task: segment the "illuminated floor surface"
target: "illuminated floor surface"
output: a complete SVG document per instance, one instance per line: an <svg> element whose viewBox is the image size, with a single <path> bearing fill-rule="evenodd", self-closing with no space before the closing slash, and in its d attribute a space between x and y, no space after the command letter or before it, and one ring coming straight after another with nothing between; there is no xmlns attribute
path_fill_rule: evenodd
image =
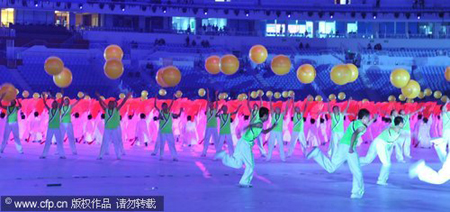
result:
<svg viewBox="0 0 450 212"><path fill-rule="evenodd" d="M450 211L450 183L442 185L430 185L416 179L412 180L407 177L408 166L417 159L424 158L435 170L441 166L433 149L413 149L413 160L405 164L397 163L392 155L393 164L388 186L384 187L375 184L379 173L380 163L377 158L372 165L363 167L366 192L363 199L353 200L349 198L351 189L352 177L345 163L335 174L329 174L312 161L306 161L297 150L296 155L285 163L281 162L277 154L271 162L266 162L261 159L255 148L256 166L256 174L253 181L254 188L239 188L237 184L243 169L238 170L223 166L220 162L212 160L212 147L207 158L199 157L200 148L178 148L180 162L172 162L166 150L165 161L158 161L157 157L150 156L150 150L143 147L126 147L127 155L120 161L115 160L112 154L101 161L95 160L100 146L90 145L78 145L79 156L68 155L67 160L59 160L54 153L57 147L52 145L50 155L46 160L38 159L44 145L32 144L24 144L25 155L19 155L12 144L9 144L0 161L0 195L163 195L165 199L165 211L365 211ZM363 145L359 152L365 154L368 145ZM61 186L50 187L46 184L61 184ZM66 143L66 154L70 151Z"/></svg>

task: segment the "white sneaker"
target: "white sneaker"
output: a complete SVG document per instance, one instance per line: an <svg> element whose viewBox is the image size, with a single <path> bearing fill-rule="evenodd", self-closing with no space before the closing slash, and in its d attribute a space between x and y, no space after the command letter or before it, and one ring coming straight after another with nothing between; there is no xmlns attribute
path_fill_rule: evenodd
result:
<svg viewBox="0 0 450 212"><path fill-rule="evenodd" d="M352 194L351 197L353 199L360 199L364 196L361 194Z"/></svg>
<svg viewBox="0 0 450 212"><path fill-rule="evenodd" d="M386 186L388 185L388 183L383 181L377 181L377 185Z"/></svg>
<svg viewBox="0 0 450 212"><path fill-rule="evenodd" d="M410 167L409 172L409 177L412 179L418 176L417 170L418 170L425 166L425 161L423 160L421 160L417 162Z"/></svg>

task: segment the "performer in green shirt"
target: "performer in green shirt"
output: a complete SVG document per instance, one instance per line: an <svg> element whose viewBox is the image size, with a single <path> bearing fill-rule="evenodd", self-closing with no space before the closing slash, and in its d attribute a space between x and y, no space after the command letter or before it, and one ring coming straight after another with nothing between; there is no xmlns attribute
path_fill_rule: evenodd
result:
<svg viewBox="0 0 450 212"><path fill-rule="evenodd" d="M356 151L356 145L359 138L365 133L367 128L377 118L377 114L371 121L370 118L370 112L366 109L361 109L358 113L358 119L350 123L350 124L345 132L343 137L340 141L338 146L338 150L333 154L331 159L327 157L316 147L308 154L307 158L309 159L313 158L317 163L330 173L335 172L346 160L353 175L353 185L351 198L362 198L364 191L364 186L363 177L359 161L359 157Z"/></svg>
<svg viewBox="0 0 450 212"><path fill-rule="evenodd" d="M233 142L231 134L231 125L230 127L231 120L231 116L237 114L241 106L240 104L237 109L233 112L232 113L228 113L228 107L225 105L223 105L220 111L215 117L219 117L220 123L219 137L217 150L221 151L224 144L226 142L228 148L229 154L233 154L234 150Z"/></svg>
<svg viewBox="0 0 450 212"><path fill-rule="evenodd" d="M369 164L376 158L377 154L382 164L381 170L378 178L377 185L387 185L387 181L389 176L389 170L391 166L391 161L390 159L395 141L400 137L401 129L404 127L403 118L398 115L394 120L394 125L384 130L371 144L367 153L365 157L361 157L360 159L361 167Z"/></svg>
<svg viewBox="0 0 450 212"><path fill-rule="evenodd" d="M172 122L173 118L179 118L182 112L183 112L183 108L181 108L178 114L173 114L171 111L174 102L173 98L169 107L166 102L162 104L161 109L157 107L157 96L155 96L154 108L159 112L159 116L156 119L159 120L159 131L157 140L156 140L154 152L153 151L152 155L156 155L158 148L160 151L160 156L159 161L163 160L164 149L166 140L171 153L173 161L178 161L177 156L175 145L175 140L173 135ZM175 99L175 94L174 97Z"/></svg>
<svg viewBox="0 0 450 212"><path fill-rule="evenodd" d="M204 147L201 156L206 158L206 154L210 143L211 137L213 141L216 149L216 154L218 151L218 137L219 137L218 133L217 118L216 116L218 112L217 110L218 108L218 103L217 99L215 99L215 103L211 102L209 98L209 90L208 88L206 93L207 99L207 103L206 118L207 118L206 122L206 126L204 138L203 143ZM215 98L219 94L216 90Z"/></svg>
<svg viewBox="0 0 450 212"><path fill-rule="evenodd" d="M261 93L259 96L260 100L260 104L259 107L257 103L253 104L253 109L250 104L250 100L247 100L247 105L248 109L250 112L250 124L253 123L257 122L259 119L259 108L263 106L262 95ZM260 151L262 157L266 157L266 151L264 147L263 138L263 134L260 134L257 138L257 145ZM249 92L248 95L249 98L251 96Z"/></svg>
<svg viewBox="0 0 450 212"><path fill-rule="evenodd" d="M0 98L0 107L6 110L7 119L7 123L5 125L3 139L0 151L0 153L3 153L12 132L13 135L17 151L21 154L23 154L23 148L20 141L19 133L18 116L18 112L21 108L22 106L20 102L20 101L15 99L10 102L9 106L2 105L2 101L5 95L4 93Z"/></svg>
<svg viewBox="0 0 450 212"><path fill-rule="evenodd" d="M222 159L222 163L227 166L237 169L241 169L243 165L245 165L245 169L244 173L241 178L239 184L242 187L251 187L252 185L250 184L253 177L253 172L255 163L252 148L254 145L254 141L261 133L266 134L268 133L277 126L276 121L269 129L263 129L263 123L268 120L269 114L269 110L262 106L259 110L259 119L255 122L250 124L244 128L245 132L238 142L236 148L235 152L232 154L227 154L224 150L216 154L215 159Z"/></svg>
<svg viewBox="0 0 450 212"><path fill-rule="evenodd" d="M306 142L304 130L304 117L306 114L307 109L308 105L308 100L307 102L306 100L304 105L303 110L300 110L300 107L296 106L294 109L294 114L292 119L293 121L293 126L291 138L290 145L287 157L291 157L294 152L297 141L299 141L301 146L302 154L306 155ZM294 98L293 101L295 102Z"/></svg>
<svg viewBox="0 0 450 212"><path fill-rule="evenodd" d="M47 94L43 93L42 95L44 104L49 113L48 126L46 137L45 144L42 156L39 158L44 159L45 159L47 155L51 145L54 136L57 144L57 149L60 159L66 159L64 150L63 143L64 142L61 134L60 125L60 113L62 105L55 99L53 101L51 105L51 109L47 104Z"/></svg>
<svg viewBox="0 0 450 212"><path fill-rule="evenodd" d="M289 108L289 103L292 99L288 99L286 102L286 107L284 111L282 113L280 107L273 108L272 97L269 97L270 103L271 119L272 123L276 123L277 125L276 126L270 134L269 140L268 155L266 159L266 161L270 161L272 156L273 150L275 146L275 143L277 143L279 150L281 159L284 163L285 159L284 145L282 133L283 131L283 123L285 115L286 115Z"/></svg>
<svg viewBox="0 0 450 212"><path fill-rule="evenodd" d="M331 104L329 102L328 105L328 113L331 117L332 122L331 131L331 141L329 145L328 155L332 158L333 153L338 149L338 145L344 134L344 117L351 114L347 113L348 110L351 102L352 98L350 98L347 103L346 107L342 112L338 105L337 107L336 105L331 108Z"/></svg>
<svg viewBox="0 0 450 212"><path fill-rule="evenodd" d="M63 105L61 109L61 133L63 140L66 133L67 135L69 144L72 151L73 155L77 155L77 150L76 150L74 134L73 127L71 119L71 115L73 107L78 104L80 100L84 98L84 96L83 96L74 103L70 105L70 99L67 97L63 98Z"/></svg>
<svg viewBox="0 0 450 212"><path fill-rule="evenodd" d="M404 121L404 126L402 130L401 131L399 139L395 142L396 150L396 156L399 161L404 161L403 156L407 158L411 159L411 155L410 151L411 147L411 135L410 118L416 114L423 111L425 107L422 107L422 108L416 111L406 114L404 109L403 111L403 109L399 111L400 117L402 117Z"/></svg>
<svg viewBox="0 0 450 212"><path fill-rule="evenodd" d="M117 160L120 160L123 152L122 147L122 139L120 125L120 110L131 96L131 93L128 93L125 98L121 102L119 106L116 100L112 100L107 103L104 101L98 93L96 93L99 102L101 107L104 111L105 115L105 126L104 131L101 148L98 160L102 160L104 154L108 151L109 147L109 143L113 143L116 154Z"/></svg>

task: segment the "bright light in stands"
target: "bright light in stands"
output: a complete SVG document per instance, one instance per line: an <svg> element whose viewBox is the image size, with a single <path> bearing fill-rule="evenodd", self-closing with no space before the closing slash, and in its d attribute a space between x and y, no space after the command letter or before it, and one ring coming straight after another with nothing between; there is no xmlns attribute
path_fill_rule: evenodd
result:
<svg viewBox="0 0 450 212"><path fill-rule="evenodd" d="M163 13L166 13L166 10L163 10Z"/></svg>
<svg viewBox="0 0 450 212"><path fill-rule="evenodd" d="M123 8L122 11L125 11L125 8Z"/></svg>
<svg viewBox="0 0 450 212"><path fill-rule="evenodd" d="M83 9L83 6L79 6L79 9Z"/></svg>
<svg viewBox="0 0 450 212"><path fill-rule="evenodd" d="M35 7L38 7L38 4L36 2Z"/></svg>
<svg viewBox="0 0 450 212"><path fill-rule="evenodd" d="M330 19L333 19L334 16L332 15L331 14Z"/></svg>
<svg viewBox="0 0 450 212"><path fill-rule="evenodd" d="M204 11L204 15L207 15L209 13L205 12Z"/></svg>
<svg viewBox="0 0 450 212"><path fill-rule="evenodd" d="M247 12L246 14L247 18L249 15Z"/></svg>
<svg viewBox="0 0 450 212"><path fill-rule="evenodd" d="M292 15L288 14L288 18L292 17L290 16Z"/></svg>
<svg viewBox="0 0 450 212"><path fill-rule="evenodd" d="M420 14L418 17L417 15L417 19L421 19L421 18Z"/></svg>
<svg viewBox="0 0 450 212"><path fill-rule="evenodd" d="M373 19L376 19L378 17L375 15L374 14Z"/></svg>

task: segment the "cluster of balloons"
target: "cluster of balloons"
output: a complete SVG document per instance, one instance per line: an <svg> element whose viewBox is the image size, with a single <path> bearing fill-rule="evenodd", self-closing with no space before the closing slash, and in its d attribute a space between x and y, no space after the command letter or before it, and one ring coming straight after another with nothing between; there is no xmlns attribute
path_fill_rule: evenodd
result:
<svg viewBox="0 0 450 212"><path fill-rule="evenodd" d="M205 68L208 73L215 75L221 72L227 75L232 75L236 73L239 68L239 61L237 57L231 54L228 54L221 57L215 55L208 57L205 61Z"/></svg>
<svg viewBox="0 0 450 212"><path fill-rule="evenodd" d="M114 80L119 78L123 75L124 69L122 61L123 55L123 51L120 46L113 44L108 46L107 46L104 51L104 58L106 61L104 65L104 72L106 76L110 79Z"/></svg>
<svg viewBox="0 0 450 212"><path fill-rule="evenodd" d="M44 63L44 68L47 73L48 74L52 76L53 76L53 81L57 86L61 88L65 88L69 86L71 84L72 80L72 74L70 70L68 68L64 67L64 63L63 62L60 58L55 56L51 56L46 59Z"/></svg>
<svg viewBox="0 0 450 212"><path fill-rule="evenodd" d="M0 89L0 96L4 96L3 100L8 101L8 102L14 100L16 97L18 93L18 90L12 84L8 83L3 83Z"/></svg>
<svg viewBox="0 0 450 212"><path fill-rule="evenodd" d="M344 85L350 82L352 82L356 81L359 75L359 72L357 67L353 64L338 64L333 67L330 73L330 77L333 82L338 85Z"/></svg>
<svg viewBox="0 0 450 212"><path fill-rule="evenodd" d="M393 86L397 88L400 88L402 92L402 96L399 96L399 99L402 101L407 98L411 100L417 97L418 97L421 91L421 88L418 82L414 80L412 80L408 71L404 69L398 68L400 69L394 69L391 74L390 76L390 80Z"/></svg>
<svg viewBox="0 0 450 212"><path fill-rule="evenodd" d="M170 87L174 87L180 83L181 79L181 73L177 67L173 66L165 66L167 67L160 68L157 72L156 77L156 81L158 84L159 85L164 88Z"/></svg>
<svg viewBox="0 0 450 212"><path fill-rule="evenodd" d="M337 99L342 100L346 99L346 94L343 92L339 92L337 96L334 94L330 94L328 97L329 100L335 100Z"/></svg>

